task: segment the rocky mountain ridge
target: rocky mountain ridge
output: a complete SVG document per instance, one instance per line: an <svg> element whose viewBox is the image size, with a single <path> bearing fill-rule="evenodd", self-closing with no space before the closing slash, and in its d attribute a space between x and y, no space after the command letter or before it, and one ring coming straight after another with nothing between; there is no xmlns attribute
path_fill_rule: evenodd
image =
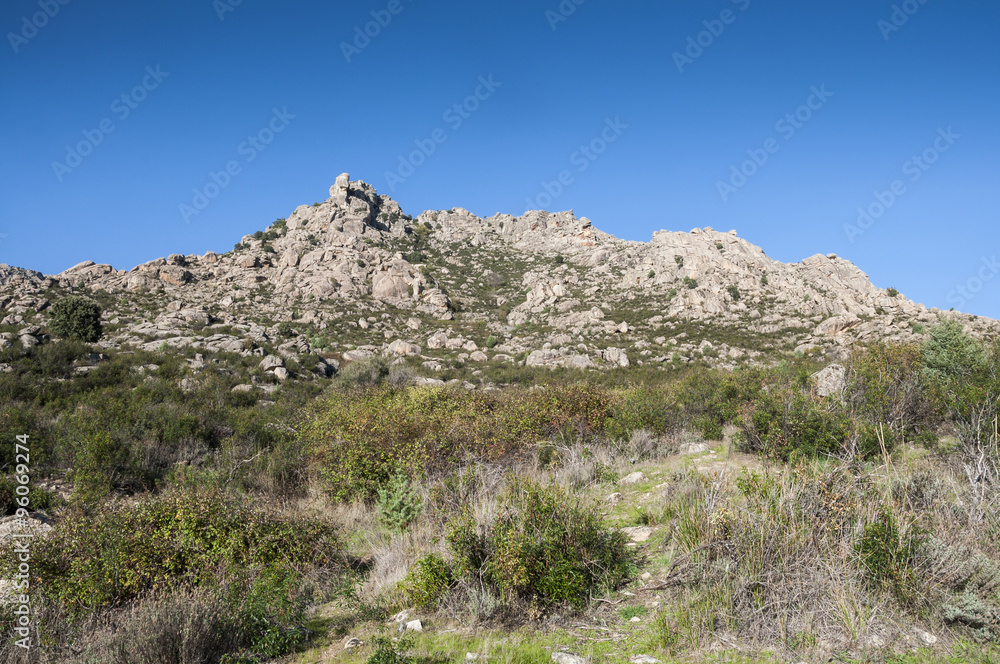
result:
<svg viewBox="0 0 1000 664"><path fill-rule="evenodd" d="M174 254L125 270L86 261L53 276L0 264L0 325L44 325L49 301L57 294L83 291L101 299L105 312L105 346L156 349L163 345L256 354L279 345L282 355L299 357L323 351L332 364L317 371L328 376L340 360L354 360L378 353L417 358L430 373L462 363L517 362L535 366L590 368L677 364L703 359L722 366L797 352L841 359L853 342L914 340L941 315L959 318L974 335L995 333L997 321L927 308L891 291L876 289L862 271L845 258L818 254L793 265L776 261L735 233L697 227L689 232L657 231L649 242L624 241L606 233L571 212L531 211L519 216L500 214L483 219L461 208L407 216L393 199L342 173L324 202L300 206L265 230L244 237L230 253L181 256Z"/></svg>

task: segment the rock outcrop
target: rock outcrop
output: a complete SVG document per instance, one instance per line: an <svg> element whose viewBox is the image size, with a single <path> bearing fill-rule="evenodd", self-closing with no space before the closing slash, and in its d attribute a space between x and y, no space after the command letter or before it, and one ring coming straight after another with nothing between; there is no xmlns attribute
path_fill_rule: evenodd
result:
<svg viewBox="0 0 1000 664"><path fill-rule="evenodd" d="M530 211L520 216L501 214L482 218L461 207L406 216L395 201L345 174L338 175L326 201L298 207L266 229L244 236L231 252L196 255L171 254L124 271L87 260L53 276L0 264L0 324L45 326L50 296L76 290L105 291L124 304L104 317L117 323L105 344L151 348L167 345L250 354L275 341L278 323L290 322L325 340L322 348L348 360L379 354L400 361L413 357L433 371L456 363L517 362L532 366L604 369L705 361L724 366L794 352L822 355L832 362L844 359L853 344L875 340L906 341L920 339L921 328L943 316L957 318L975 335L997 330L995 321L927 308L895 293L876 288L856 265L833 254L818 254L793 265L776 261L735 233L705 228L654 232L650 242L623 241L597 229L590 220L565 212ZM307 341L281 351L283 356L301 358L311 368L318 365ZM6 344L44 342L44 336L7 333ZM283 364L265 371L288 371ZM316 373L332 374L331 364Z"/></svg>

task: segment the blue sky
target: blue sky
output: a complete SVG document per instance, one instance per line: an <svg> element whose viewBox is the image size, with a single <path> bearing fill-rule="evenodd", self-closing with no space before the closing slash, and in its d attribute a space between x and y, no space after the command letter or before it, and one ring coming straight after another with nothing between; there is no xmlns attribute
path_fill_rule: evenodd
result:
<svg viewBox="0 0 1000 664"><path fill-rule="evenodd" d="M53 274L86 258L125 269L167 253L219 252L302 204L325 199L335 177L344 170L393 196L408 213L461 206L483 216L537 207L571 209L618 237L646 241L656 229L729 228L786 263L831 251L854 261L879 287L895 287L919 303L1000 318L998 217L1000 45L995 37L1000 5L986 0L796 2L771 0L649 1L548 0L495 2L384 0L343 3L297 0L182 0L160 1L6 0L0 10L0 132L0 261Z"/></svg>

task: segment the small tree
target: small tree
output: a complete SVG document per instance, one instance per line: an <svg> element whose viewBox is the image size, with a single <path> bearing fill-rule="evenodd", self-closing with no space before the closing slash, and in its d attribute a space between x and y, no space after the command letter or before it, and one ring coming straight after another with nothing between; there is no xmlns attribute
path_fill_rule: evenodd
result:
<svg viewBox="0 0 1000 664"><path fill-rule="evenodd" d="M50 323L50 331L57 336L64 338L75 338L87 342L95 342L102 336L101 318L101 308L96 302L81 296L70 296L57 301L52 308Z"/></svg>

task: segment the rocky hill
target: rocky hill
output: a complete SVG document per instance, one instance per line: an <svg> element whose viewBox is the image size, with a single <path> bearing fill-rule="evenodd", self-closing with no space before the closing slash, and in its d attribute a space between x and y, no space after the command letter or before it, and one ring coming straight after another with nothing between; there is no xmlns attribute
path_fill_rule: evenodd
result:
<svg viewBox="0 0 1000 664"><path fill-rule="evenodd" d="M941 315L957 317L974 335L996 330L996 321L926 308L895 292L877 289L857 266L835 255L816 255L794 264L779 263L735 233L703 228L686 232L658 231L646 243L619 240L569 212L530 211L519 217L503 214L483 219L461 208L407 216L396 202L342 173L326 201L297 207L288 217L245 237L227 254L171 255L125 270L86 261L53 276L0 264L0 324L19 328L5 337L31 343L42 335L49 301L68 292L88 292L105 307L105 346L158 348L163 345L264 355L263 346L278 347L280 355L315 360L318 374L330 375L340 360L353 360L379 353L417 358L429 374L456 364L518 363L587 369L703 360L725 366L798 352L840 359L855 342L916 339ZM280 360L271 363L282 379L288 376Z"/></svg>

